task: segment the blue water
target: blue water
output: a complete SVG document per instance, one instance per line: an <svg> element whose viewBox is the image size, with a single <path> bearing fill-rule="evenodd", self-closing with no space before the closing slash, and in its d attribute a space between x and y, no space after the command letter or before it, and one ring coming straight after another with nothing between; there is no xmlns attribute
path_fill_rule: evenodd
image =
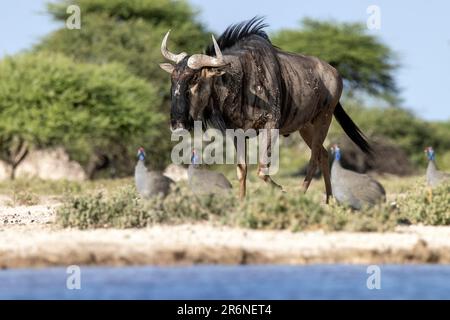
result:
<svg viewBox="0 0 450 320"><path fill-rule="evenodd" d="M380 289L368 290L367 285L367 265L311 265L309 266L203 266L181 267L127 267L121 268L99 267L81 267L81 290L69 290L66 286L67 273L65 268L29 269L21 269L0 271L0 299L7 299L450 299L450 266L430 265L381 265Z"/></svg>

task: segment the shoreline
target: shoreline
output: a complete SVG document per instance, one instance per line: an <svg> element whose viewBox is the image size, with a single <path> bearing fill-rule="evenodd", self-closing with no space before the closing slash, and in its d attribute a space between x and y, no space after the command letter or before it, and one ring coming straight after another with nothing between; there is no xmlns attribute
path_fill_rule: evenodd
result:
<svg viewBox="0 0 450 320"><path fill-rule="evenodd" d="M357 264L450 263L450 226L400 226L393 232L380 233L372 232L325 232L320 230L299 232L268 230L255 230L217 226L207 223L172 225L160 225L139 229L61 229L53 224L55 206L15 207L11 209L3 208L0 214L1 221L0 232L0 269L80 265L117 266L146 265L167 266L176 265L211 264L276 264L293 265L338 263L345 264ZM12 224L3 222L9 219L15 219Z"/></svg>

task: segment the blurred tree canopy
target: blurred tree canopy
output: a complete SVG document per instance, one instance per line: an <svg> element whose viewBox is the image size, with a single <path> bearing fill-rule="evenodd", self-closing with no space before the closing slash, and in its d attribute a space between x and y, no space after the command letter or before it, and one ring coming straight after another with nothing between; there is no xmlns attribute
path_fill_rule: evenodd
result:
<svg viewBox="0 0 450 320"><path fill-rule="evenodd" d="M299 29L283 29L273 34L271 38L274 44L285 50L302 54L316 56L333 65L340 72L348 90L359 90L384 99L390 102L395 102L398 91L395 82L394 73L398 66L395 61L395 57L391 49L382 43L376 36L368 34L366 26L359 23L339 23L327 21L318 21L310 19L303 19Z"/></svg>
<svg viewBox="0 0 450 320"><path fill-rule="evenodd" d="M123 65L131 72L147 81L155 90L155 94L162 99L152 99L153 104L146 110L142 110L142 114L157 110L162 111L163 119L158 123L151 124L161 133L157 137L164 137L158 143L152 144L155 139L142 132L135 132L135 137L139 144L134 146L142 145L150 152L151 158L149 165L153 168L162 168L169 162L171 146L169 124L168 126L170 93L169 87L170 83L169 77L166 72L160 69L159 63L164 61L160 51L161 42L167 30L172 29L169 46L172 51L201 52L210 39L204 27L197 19L197 13L187 1L181 0L62 0L48 4L48 12L58 21L65 22L69 14L65 13L69 4L79 5L81 12L81 29L77 30L66 29L64 25L59 29L45 37L34 48L34 52L58 52L66 55L78 62L87 62L101 65L110 62L119 63ZM109 148L104 154L98 154L99 162L110 162ZM131 165L126 172L130 172L135 167ZM124 162L120 167L124 167L130 163Z"/></svg>
<svg viewBox="0 0 450 320"><path fill-rule="evenodd" d="M80 162L88 172L92 175L98 153L105 152L118 161L130 159L134 162L136 135L144 136L156 145L161 138L161 133L156 126L165 117L154 108L161 100L156 93L156 89L149 86L146 81L135 76L120 64L104 64L100 66L83 63L77 63L72 59L59 54L37 53L4 58L0 62L0 134L2 145L0 156L14 167L23 153L34 147L64 146L72 158Z"/></svg>
<svg viewBox="0 0 450 320"><path fill-rule="evenodd" d="M68 0L62 0L48 5L48 11L56 20L65 21L68 16L66 9L69 4L77 4L81 10L81 30L70 30L63 26L43 39L34 49L38 51L43 50L60 52L72 57L78 61L84 61L94 63L117 62L125 65L133 73L148 80L160 93L168 98L169 94L168 86L170 82L167 73L161 70L158 64L165 60L161 55L160 49L162 38L168 30L172 29L169 46L173 52L184 51L192 53L202 51L209 39L204 27L197 19L197 13L186 1L166 0Z"/></svg>

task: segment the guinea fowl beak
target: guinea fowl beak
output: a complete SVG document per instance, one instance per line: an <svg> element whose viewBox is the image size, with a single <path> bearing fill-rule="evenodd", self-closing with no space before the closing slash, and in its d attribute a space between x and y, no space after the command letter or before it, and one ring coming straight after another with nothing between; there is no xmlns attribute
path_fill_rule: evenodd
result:
<svg viewBox="0 0 450 320"><path fill-rule="evenodd" d="M137 156L138 157L144 156L145 158L145 152L143 147L141 147L138 149Z"/></svg>
<svg viewBox="0 0 450 320"><path fill-rule="evenodd" d="M339 148L337 144L334 144L331 148L331 152L334 153L338 150L339 150Z"/></svg>

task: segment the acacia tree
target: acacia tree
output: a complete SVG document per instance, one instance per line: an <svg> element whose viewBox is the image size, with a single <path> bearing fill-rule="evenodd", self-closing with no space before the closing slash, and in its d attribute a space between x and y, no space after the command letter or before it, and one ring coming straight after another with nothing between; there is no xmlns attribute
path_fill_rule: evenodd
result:
<svg viewBox="0 0 450 320"><path fill-rule="evenodd" d="M99 66L93 64L75 63L74 60L59 54L37 53L5 58L0 63L0 157L12 166L12 179L15 169L31 148L63 145L73 159L77 160L87 169L93 167L92 162L96 160L95 155L101 151L106 152L112 157L125 162L134 160L135 148L140 144L135 132L141 132L144 137L151 137L150 143L156 143L163 137L157 127L164 117L156 108L162 99L145 80L138 78L121 65L112 63Z"/></svg>
<svg viewBox="0 0 450 320"><path fill-rule="evenodd" d="M358 23L340 23L325 21L318 21L310 19L303 19L299 29L283 29L275 33L272 37L273 43L285 50L302 54L316 56L328 62L338 69L344 80L346 87L351 91L362 91L384 99L390 102L396 102L398 91L394 77L394 73L398 66L395 56L391 49L380 41L377 37L368 33L365 25Z"/></svg>

